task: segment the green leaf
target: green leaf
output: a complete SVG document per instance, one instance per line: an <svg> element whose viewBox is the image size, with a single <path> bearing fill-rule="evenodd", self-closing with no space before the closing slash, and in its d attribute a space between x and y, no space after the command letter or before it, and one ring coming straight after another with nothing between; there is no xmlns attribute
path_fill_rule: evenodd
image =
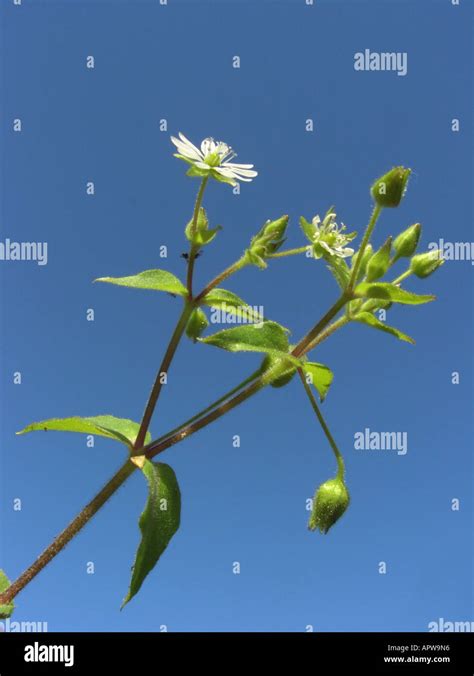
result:
<svg viewBox="0 0 474 676"><path fill-rule="evenodd" d="M355 295L359 297L374 298L405 304L413 304L411 305L421 304L435 300L435 296L431 295L420 295L410 292L390 283L376 282L378 283L369 283L363 282L356 287L355 291Z"/></svg>
<svg viewBox="0 0 474 676"><path fill-rule="evenodd" d="M155 270L147 270L132 276L122 277L105 277L96 279L95 282L104 282L122 286L140 289L145 289L162 291L183 296L187 296L187 289L178 278L171 273L167 271L157 269Z"/></svg>
<svg viewBox="0 0 474 676"><path fill-rule="evenodd" d="M249 325L222 330L199 341L211 345L233 352L245 351L264 352L278 356L284 356L291 357L287 353L289 349L287 330L278 323L270 321L268 321L255 325ZM299 365L299 360L295 360Z"/></svg>
<svg viewBox="0 0 474 676"><path fill-rule="evenodd" d="M140 425L133 421L126 419L118 418L111 415L102 415L91 417L81 417L55 418L33 423L27 426L16 434L20 435L33 431L46 430L72 432L97 435L115 439L131 447L134 443L136 439ZM145 441L145 445L151 441L151 436L148 431Z"/></svg>
<svg viewBox="0 0 474 676"><path fill-rule="evenodd" d="M10 603L4 604L0 604L0 619L5 619L11 616L14 610L14 604L12 600ZM9 588L11 584L4 571L0 569L0 594L4 592Z"/></svg>
<svg viewBox="0 0 474 676"><path fill-rule="evenodd" d="M403 341L413 344L416 342L409 336L400 331L394 327L387 325L376 318L372 313L368 312L360 312L353 317L353 319L360 322L390 334L394 336Z"/></svg>
<svg viewBox="0 0 474 676"><path fill-rule="evenodd" d="M333 372L326 366L319 363L307 362L303 362L302 367L306 374L310 374L313 386L314 385L320 396L321 401L323 401L327 395L330 386L333 380Z"/></svg>
<svg viewBox="0 0 474 676"><path fill-rule="evenodd" d="M263 317L237 295L229 291L222 288L216 288L212 290L203 298L202 303L208 306L218 309L227 314L246 319L247 321L258 322L262 321Z"/></svg>
<svg viewBox="0 0 474 676"><path fill-rule="evenodd" d="M181 502L181 496L179 486L174 471L169 465L162 463L156 463L146 460L142 469L143 473L147 479L149 492L145 508L139 519L139 526L142 538L137 551L132 571L132 576L128 593L121 606L122 609L140 589L144 580L154 567L178 529L180 524Z"/></svg>

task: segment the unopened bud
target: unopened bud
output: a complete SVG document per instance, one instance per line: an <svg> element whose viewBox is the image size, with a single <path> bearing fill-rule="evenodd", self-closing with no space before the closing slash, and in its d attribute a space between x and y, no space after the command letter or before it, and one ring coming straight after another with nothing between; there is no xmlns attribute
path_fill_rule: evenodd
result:
<svg viewBox="0 0 474 676"><path fill-rule="evenodd" d="M439 249L416 255L412 258L410 264L410 269L413 274L420 278L425 278L432 274L439 267L444 263L441 250Z"/></svg>
<svg viewBox="0 0 474 676"><path fill-rule="evenodd" d="M380 278L387 272L390 264L390 258L392 238L388 236L388 238L381 248L371 257L367 264L366 277L367 282L371 282Z"/></svg>
<svg viewBox="0 0 474 676"><path fill-rule="evenodd" d="M394 262L400 258L405 257L409 258L415 253L419 240L421 232L421 223L416 223L405 230L396 237L393 243L395 254Z"/></svg>
<svg viewBox="0 0 474 676"><path fill-rule="evenodd" d="M408 179L412 170L401 166L397 166L375 181L371 189L371 194L377 205L390 208L398 206L405 193Z"/></svg>

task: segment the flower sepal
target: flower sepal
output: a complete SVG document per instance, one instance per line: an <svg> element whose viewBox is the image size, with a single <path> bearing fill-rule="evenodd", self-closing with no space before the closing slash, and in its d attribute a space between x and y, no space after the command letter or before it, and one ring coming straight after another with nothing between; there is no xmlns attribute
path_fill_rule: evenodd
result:
<svg viewBox="0 0 474 676"><path fill-rule="evenodd" d="M209 223L205 209L202 206L199 211L195 226L192 218L186 226L185 231L186 237L190 243L198 247L200 247L210 243L222 228L221 226L211 229L208 228Z"/></svg>

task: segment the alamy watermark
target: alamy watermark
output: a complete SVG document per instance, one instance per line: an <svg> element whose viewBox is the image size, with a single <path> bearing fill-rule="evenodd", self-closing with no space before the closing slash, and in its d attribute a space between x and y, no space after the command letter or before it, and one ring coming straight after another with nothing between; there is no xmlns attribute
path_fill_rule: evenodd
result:
<svg viewBox="0 0 474 676"><path fill-rule="evenodd" d="M35 633L39 632L44 633L48 633L48 623L45 621L11 621L8 617L5 621L0 621L0 633Z"/></svg>
<svg viewBox="0 0 474 676"><path fill-rule="evenodd" d="M461 261L468 260L474 265L474 242L454 242L446 241L441 237L438 242L430 242L428 246L428 251L434 251L439 250L441 258L448 261L451 260Z"/></svg>
<svg viewBox="0 0 474 676"><path fill-rule="evenodd" d="M431 621L428 625L428 632L443 632L447 633L458 632L474 632L474 621L452 621L446 620L441 617L435 621Z"/></svg>
<svg viewBox="0 0 474 676"><path fill-rule="evenodd" d="M241 306L237 307L229 305L223 302L220 306L211 310L210 315L210 322L213 324L252 324L258 328L263 326L264 309L262 305L258 306Z"/></svg>
<svg viewBox="0 0 474 676"><path fill-rule="evenodd" d="M406 455L408 448L408 443L407 432L383 432L371 431L370 428L366 428L362 431L354 433L354 446L355 450L396 450L398 455Z"/></svg>
<svg viewBox="0 0 474 676"><path fill-rule="evenodd" d="M0 261L36 261L38 265L42 266L47 265L48 259L48 246L47 242L20 242L12 241L8 238L3 241L0 241Z"/></svg>
<svg viewBox="0 0 474 676"><path fill-rule="evenodd" d="M407 52L373 52L369 49L365 49L364 52L358 52L354 54L354 70L359 71L391 71L396 72L398 76L406 76L408 68L408 57Z"/></svg>

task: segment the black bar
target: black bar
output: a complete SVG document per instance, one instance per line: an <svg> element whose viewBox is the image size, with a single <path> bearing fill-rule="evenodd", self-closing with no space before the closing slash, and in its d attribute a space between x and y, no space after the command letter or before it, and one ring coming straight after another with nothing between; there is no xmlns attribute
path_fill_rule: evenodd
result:
<svg viewBox="0 0 474 676"><path fill-rule="evenodd" d="M290 668L288 676L295 676L304 672L334 676L342 673L383 674L415 673L424 674L453 674L471 676L474 672L473 633L245 633L0 633L0 676L17 676L21 674L92 674L107 668L106 676L121 672L169 674L186 669L197 673L218 668L220 675L238 669L243 676L257 669Z"/></svg>

